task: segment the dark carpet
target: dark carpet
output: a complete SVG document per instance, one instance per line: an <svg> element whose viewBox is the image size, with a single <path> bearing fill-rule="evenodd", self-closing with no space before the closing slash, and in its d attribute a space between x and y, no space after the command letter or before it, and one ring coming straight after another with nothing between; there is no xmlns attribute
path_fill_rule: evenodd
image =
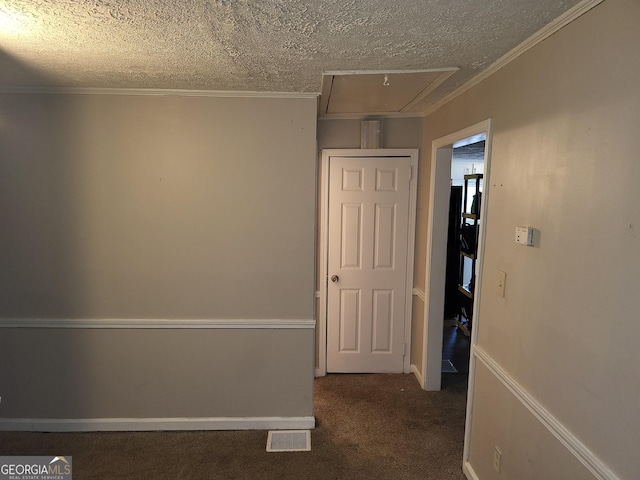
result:
<svg viewBox="0 0 640 480"><path fill-rule="evenodd" d="M0 432L0 456L17 455L69 455L73 457L73 480L104 479L176 480L199 479L341 479L404 479L463 480L462 463L466 386L466 375L443 375L443 390L439 392L425 392L421 390L414 375L331 375L315 380L315 412L317 427L311 432L312 451L306 452L266 453L267 431L128 432L67 433Z"/></svg>

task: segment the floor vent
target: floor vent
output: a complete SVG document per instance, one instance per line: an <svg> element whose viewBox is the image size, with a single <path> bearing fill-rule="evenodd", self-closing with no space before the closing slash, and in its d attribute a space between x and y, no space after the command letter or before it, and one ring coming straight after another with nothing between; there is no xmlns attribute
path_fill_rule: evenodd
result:
<svg viewBox="0 0 640 480"><path fill-rule="evenodd" d="M455 373L459 372L457 370L449 359L443 359L442 362L442 367L441 372L444 373Z"/></svg>
<svg viewBox="0 0 640 480"><path fill-rule="evenodd" d="M269 452L286 452L311 451L311 441L310 430L279 430L277 431L269 431L266 450Z"/></svg>

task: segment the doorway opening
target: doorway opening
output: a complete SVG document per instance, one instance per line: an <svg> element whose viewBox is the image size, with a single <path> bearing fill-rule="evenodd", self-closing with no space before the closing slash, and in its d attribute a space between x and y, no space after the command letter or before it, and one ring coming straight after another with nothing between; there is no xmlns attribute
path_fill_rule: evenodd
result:
<svg viewBox="0 0 640 480"><path fill-rule="evenodd" d="M483 189L486 134L482 133L452 143L451 174L451 186L449 206L445 292L443 335L442 370L445 379L447 374L468 374L470 354L470 334L473 323L473 307L479 226L481 221L480 212Z"/></svg>
<svg viewBox="0 0 640 480"><path fill-rule="evenodd" d="M414 149L368 149L350 150L327 149L322 152L320 219L320 275L317 377L332 372L367 373L409 373L413 268L417 190L418 151Z"/></svg>
<svg viewBox="0 0 640 480"><path fill-rule="evenodd" d="M447 262L447 249L449 210L452 182L452 161L454 148L461 145L457 142L465 141L467 145L481 140L478 135L485 135L483 174L475 173L475 179L467 181L476 183L481 176L483 188L481 201L469 188L466 201L463 195L462 205L469 209L469 216L465 219L465 223L475 223L476 243L474 253L475 261L471 274L467 273L467 279L458 284L459 276L456 282L458 290L462 289L473 293L465 306L465 311L473 320L473 327L470 331L469 343L471 351L468 367L470 385L473 380L474 363L473 346L475 344L479 319L477 314L482 280L482 261L483 243L486 221L476 221L486 218L490 165L491 135L491 119L438 139L432 142L429 209L427 227L425 295L423 354L420 382L425 390L440 390L442 386L443 342L445 311L445 282ZM475 215L471 215L474 194L476 196ZM475 141L468 141L469 137L476 137ZM464 267L460 267L461 274L464 275Z"/></svg>

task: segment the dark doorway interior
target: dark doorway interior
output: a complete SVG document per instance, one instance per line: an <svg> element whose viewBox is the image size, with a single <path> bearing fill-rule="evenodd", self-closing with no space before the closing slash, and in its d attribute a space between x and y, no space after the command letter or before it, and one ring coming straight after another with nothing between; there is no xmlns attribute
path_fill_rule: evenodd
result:
<svg viewBox="0 0 640 480"><path fill-rule="evenodd" d="M473 307L473 290L475 282L475 268L478 225L481 221L479 212L481 184L484 168L485 137L470 137L453 145L451 169L451 191L450 196L446 268L442 366L443 386L445 382L445 376L457 375L466 377L469 369L470 347L471 315ZM469 243L465 233L471 225L475 233L474 252L465 250L465 245Z"/></svg>

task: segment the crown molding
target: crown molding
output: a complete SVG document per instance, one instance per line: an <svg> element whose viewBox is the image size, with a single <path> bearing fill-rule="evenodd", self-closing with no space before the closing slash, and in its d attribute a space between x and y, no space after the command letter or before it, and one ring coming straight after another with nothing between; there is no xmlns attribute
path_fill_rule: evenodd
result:
<svg viewBox="0 0 640 480"><path fill-rule="evenodd" d="M605 0L583 0L524 41L501 57L487 68L479 73L468 81L430 106L422 112L422 116L427 116L440 108L495 73L502 68L523 54L584 14L604 1Z"/></svg>
<svg viewBox="0 0 640 480"><path fill-rule="evenodd" d="M25 86L0 86L0 93L54 94L83 95L109 95L132 96L165 96L198 97L235 98L266 98L289 99L316 99L321 94L318 92L272 92L205 90L171 89L122 88L65 87Z"/></svg>

